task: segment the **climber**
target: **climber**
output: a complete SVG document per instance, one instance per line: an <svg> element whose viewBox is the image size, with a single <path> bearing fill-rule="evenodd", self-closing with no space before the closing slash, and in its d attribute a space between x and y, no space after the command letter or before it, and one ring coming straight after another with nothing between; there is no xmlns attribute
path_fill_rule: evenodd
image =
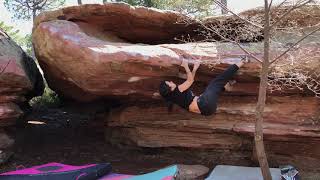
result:
<svg viewBox="0 0 320 180"><path fill-rule="evenodd" d="M217 105L217 101L219 96L222 91L230 91L234 82L230 80L236 73L238 69L244 65L244 64L249 62L248 58L243 58L241 61L228 67L223 73L219 75L211 81L204 92L199 96L195 96L190 89L191 85L193 84L196 72L200 65L199 61L193 64L193 69L194 70L190 71L188 61L184 60L180 66L184 67L187 75L187 79L183 84L177 85L171 81L163 81L160 83L159 90L161 96L165 99L168 104L169 111L172 109L173 104L176 104L185 109L191 112L201 114L205 116L209 116L216 112Z"/></svg>

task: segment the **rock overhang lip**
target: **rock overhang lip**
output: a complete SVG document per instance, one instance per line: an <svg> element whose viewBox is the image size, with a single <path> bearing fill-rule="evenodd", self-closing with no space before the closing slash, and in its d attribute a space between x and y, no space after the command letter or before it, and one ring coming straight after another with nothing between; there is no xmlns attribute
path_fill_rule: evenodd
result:
<svg viewBox="0 0 320 180"><path fill-rule="evenodd" d="M120 62L129 60L126 58L122 59L117 57L117 54L126 52L130 57L129 58L132 62L147 61L152 57L158 57L158 61L153 61L152 65L171 66L174 64L180 65L182 59L186 58L185 54L189 54L189 58L193 59L200 58L204 60L216 59L217 55L216 43L202 43L176 44L145 45L128 43L118 42L108 42L95 37L90 36L83 32L77 24L72 22L61 20L55 20L41 23L37 28L38 30L46 34L47 40L59 39L63 46L53 46L61 50L69 48L73 48L74 51L86 51L86 53L94 54L98 54L96 61L102 60L103 61L115 61ZM37 43L42 40L36 40Z"/></svg>

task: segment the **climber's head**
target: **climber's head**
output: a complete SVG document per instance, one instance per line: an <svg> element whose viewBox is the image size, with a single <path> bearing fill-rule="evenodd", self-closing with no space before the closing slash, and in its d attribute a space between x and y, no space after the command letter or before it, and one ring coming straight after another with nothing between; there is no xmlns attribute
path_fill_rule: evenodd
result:
<svg viewBox="0 0 320 180"><path fill-rule="evenodd" d="M171 81L163 81L160 83L159 90L160 94L163 98L167 99L170 95L171 92L176 88L176 84Z"/></svg>
<svg viewBox="0 0 320 180"><path fill-rule="evenodd" d="M173 104L171 100L170 99L171 96L170 96L173 91L176 87L176 84L171 81L163 81L160 83L159 90L160 94L166 101L168 107L168 111L171 112L172 112L173 106Z"/></svg>

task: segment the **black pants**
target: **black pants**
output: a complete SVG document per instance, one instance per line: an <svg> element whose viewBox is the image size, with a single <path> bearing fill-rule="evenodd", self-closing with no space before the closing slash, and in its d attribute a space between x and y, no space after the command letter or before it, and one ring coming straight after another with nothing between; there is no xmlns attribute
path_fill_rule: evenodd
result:
<svg viewBox="0 0 320 180"><path fill-rule="evenodd" d="M229 66L223 73L219 75L211 81L203 94L201 94L197 101L197 103L202 115L208 116L214 114L217 108L217 103L219 95L223 90L224 92L224 87L231 78L235 75L239 68L236 64Z"/></svg>

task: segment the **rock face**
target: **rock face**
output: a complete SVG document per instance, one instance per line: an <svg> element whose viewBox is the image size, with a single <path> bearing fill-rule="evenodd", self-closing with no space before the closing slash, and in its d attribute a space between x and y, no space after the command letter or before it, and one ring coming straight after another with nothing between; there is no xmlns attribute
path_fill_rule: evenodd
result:
<svg viewBox="0 0 320 180"><path fill-rule="evenodd" d="M42 77L33 59L26 55L26 53L14 42L10 38L4 31L0 30L0 129L5 126L14 125L17 119L21 117L23 113L19 106L22 105L22 106L32 97L37 95L41 95L44 87ZM8 138L2 138L3 137L7 137L5 133L1 131L0 135L1 137L0 149L7 147L8 144L12 144L12 140Z"/></svg>
<svg viewBox="0 0 320 180"><path fill-rule="evenodd" d="M209 117L202 116L187 112L176 107L173 112L168 113L167 108L158 104L150 105L150 104L124 108L112 111L108 119L107 123L109 127L107 136L111 137L112 141L116 143L123 142L133 145L143 147L158 148L163 147L188 148L202 150L216 150L216 157L226 157L218 160L222 163L230 163L228 156L232 156L236 162L239 157L244 164L248 159L254 158L252 153L253 147L253 138L255 114L256 97L244 96L240 97L228 96L223 96L220 100L217 114L213 116ZM289 163L296 165L300 168L311 168L320 166L319 156L320 126L319 122L320 114L320 103L318 99L311 97L270 97L267 102L265 113L265 121L264 126L265 142L270 162L273 166ZM302 159L307 159L307 161L302 161Z"/></svg>
<svg viewBox="0 0 320 180"><path fill-rule="evenodd" d="M47 12L38 16L35 22L33 32L33 41L37 57L48 81L50 87L63 96L77 101L90 102L96 100L115 100L120 101L126 106L111 111L110 116L106 119L107 133L112 142L129 144L142 147L157 148L167 147L178 148L185 148L189 150L214 151L218 163L238 163L247 164L254 159L252 134L254 130L255 109L259 78L260 64L253 60L242 68L235 78L238 82L233 91L222 95L219 105L218 113L211 117L205 117L189 113L177 108L172 113L168 113L158 94L158 85L161 80L169 79L179 83L183 81L183 69L179 66L182 60L186 59L190 61L200 60L203 64L198 71L194 88L196 94L202 92L209 81L224 70L228 65L239 61L246 56L237 46L229 43L192 43L178 44L175 38L188 35L196 39L202 37L196 35L194 31L199 27L199 22L189 19L191 23L187 26L175 23L179 19L188 17L169 11L162 11L140 7L136 8L118 3L101 5L88 5L64 8L56 11ZM309 96L309 91L297 91L297 89L282 89L270 92L265 113L266 122L264 126L266 136L265 140L271 164L275 166L290 163L301 168L319 167L320 157L317 153L320 149L319 99ZM284 56L280 62L284 62L290 58L303 59L308 56L314 64L304 64L303 68L310 70L316 74L320 71L319 56L319 36L314 36L303 43L288 56ZM290 35L277 34L281 42L287 42L294 39ZM261 43L247 43L245 47L251 50L259 49ZM285 47L276 47L270 56L274 57L283 51ZM262 57L261 51L252 51L258 57ZM281 72L276 67L271 72ZM320 80L314 75L315 81Z"/></svg>

